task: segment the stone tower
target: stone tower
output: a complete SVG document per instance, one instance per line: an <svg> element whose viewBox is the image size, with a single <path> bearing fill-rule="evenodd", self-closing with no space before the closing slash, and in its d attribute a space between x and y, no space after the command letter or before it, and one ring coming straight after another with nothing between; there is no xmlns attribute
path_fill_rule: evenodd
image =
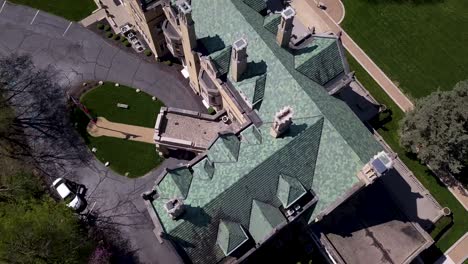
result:
<svg viewBox="0 0 468 264"><path fill-rule="evenodd" d="M194 91L198 94L200 93L200 89L198 81L198 76L200 68L200 64L198 54L194 51L197 46L197 40L195 32L195 24L192 18L192 10L190 5L185 1L183 1L178 4L180 25L185 65L189 73L190 85Z"/></svg>
<svg viewBox="0 0 468 264"><path fill-rule="evenodd" d="M290 7L285 8L281 13L281 21L279 25L278 24L277 38L277 42L280 46L284 48L288 47L289 42L292 34L293 25L293 21L295 14L295 10Z"/></svg>
<svg viewBox="0 0 468 264"><path fill-rule="evenodd" d="M247 40L243 38L240 38L233 43L231 55L231 78L236 82L240 81L240 79L242 75L245 71L247 67Z"/></svg>

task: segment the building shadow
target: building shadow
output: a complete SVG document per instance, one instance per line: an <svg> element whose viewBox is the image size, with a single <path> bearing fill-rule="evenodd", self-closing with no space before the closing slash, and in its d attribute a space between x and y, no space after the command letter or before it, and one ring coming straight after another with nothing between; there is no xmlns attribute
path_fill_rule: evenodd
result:
<svg viewBox="0 0 468 264"><path fill-rule="evenodd" d="M224 42L219 35L215 34L217 35L204 37L203 38L199 38L197 41L199 45L198 46L199 51L204 55L207 55L220 50L224 49L226 46Z"/></svg>
<svg viewBox="0 0 468 264"><path fill-rule="evenodd" d="M364 89L359 89L356 87L352 87L350 85L340 90L341 91L333 96L343 101L347 104L360 120L364 122L369 121L376 118L379 113L381 106L372 100L370 97L366 96Z"/></svg>
<svg viewBox="0 0 468 264"><path fill-rule="evenodd" d="M245 72L242 74L241 79L242 80L249 79L253 77L262 75L266 73L267 71L267 66L266 62L262 60L263 61L257 62L251 61L247 63L247 67Z"/></svg>
<svg viewBox="0 0 468 264"><path fill-rule="evenodd" d="M205 210L201 207L195 207L186 204L185 207L185 211L180 217L180 219L182 219L198 227L204 227L208 226L211 222L211 216L205 212Z"/></svg>

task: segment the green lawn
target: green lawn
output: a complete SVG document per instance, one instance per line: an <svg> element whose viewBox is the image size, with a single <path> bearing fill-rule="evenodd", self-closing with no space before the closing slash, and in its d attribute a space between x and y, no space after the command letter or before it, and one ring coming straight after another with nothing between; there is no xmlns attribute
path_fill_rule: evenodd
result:
<svg viewBox="0 0 468 264"><path fill-rule="evenodd" d="M159 101L153 101L150 95L143 92L136 93L135 89L124 86L116 87L111 83L107 83L89 91L81 97L81 101L95 117L104 117L110 121L146 127L154 127L157 114L160 108L163 104ZM128 172L130 177L136 177L144 175L152 169L158 166L163 160L157 153L154 144L150 144L109 137L92 137L86 131L86 127L89 121L85 114L78 109L74 109L72 117L74 122L78 124L77 128L84 139L89 148L95 147L99 150L94 154L103 163L110 161L110 168L118 173L123 175ZM117 103L129 104L129 109L123 109L115 107Z"/></svg>
<svg viewBox="0 0 468 264"><path fill-rule="evenodd" d="M403 118L404 114L400 109L388 96L380 87L354 59L348 55L348 61L352 70L356 72L356 75L359 80L374 97L378 101L384 104L391 110L391 114L383 114L371 124L378 130L379 133L410 169L420 181L431 193L442 206L451 208L453 215L453 224L451 228L436 241L435 247L442 252L446 250L463 235L468 231L468 213L444 185L430 172L426 166L421 164L414 156L408 153L400 146L398 132L399 121ZM437 224L436 229L443 229L447 224L447 219L443 218ZM436 237L439 233L434 231L433 236Z"/></svg>
<svg viewBox="0 0 468 264"><path fill-rule="evenodd" d="M342 25L345 30L358 44L383 70L394 82L398 83L405 93L414 98L420 98L438 89L447 90L452 89L457 82L468 79L468 50L467 46L468 40L468 1L464 0L343 0L346 10L346 15Z"/></svg>
<svg viewBox="0 0 468 264"><path fill-rule="evenodd" d="M88 16L97 8L96 3L92 0L7 0L13 3L25 5L45 11L65 18L72 21L79 21Z"/></svg>

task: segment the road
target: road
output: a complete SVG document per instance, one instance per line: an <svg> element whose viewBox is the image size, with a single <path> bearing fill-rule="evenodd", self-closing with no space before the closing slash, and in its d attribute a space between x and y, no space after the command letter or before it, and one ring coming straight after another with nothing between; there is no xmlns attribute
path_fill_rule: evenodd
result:
<svg viewBox="0 0 468 264"><path fill-rule="evenodd" d="M155 96L170 106L199 111L204 108L199 99L192 93L187 82L175 68L160 64L152 64L142 61L124 50L106 43L101 37L77 24L32 8L14 5L0 0L0 27L2 34L0 41L0 57L15 53L29 53L38 67L53 67L58 72L57 79L65 90L74 85L78 85L87 80L100 80L116 82L138 88ZM180 263L179 259L168 243L159 244L152 231L153 225L140 195L144 191L150 190L162 169L162 167L143 177L136 179L129 179L115 174L92 157L85 163L71 164L60 167L62 173L66 173L67 177L85 185L88 189L86 196L89 208L102 214L122 231L123 236L129 240L132 248L143 263ZM162 166L172 166L181 161L169 158Z"/></svg>
<svg viewBox="0 0 468 264"><path fill-rule="evenodd" d="M327 4L331 6L325 10L322 10L316 7L314 0L293 0L291 3L292 7L298 10L297 15L303 24L311 28L318 23L318 25L326 24L326 27L322 26L318 27L319 30L326 28L336 34L341 33L341 38L343 45L346 49L361 65L369 74L382 88L395 103L405 112L412 110L415 106L413 104L390 79L372 60L353 40L338 24L343 19L344 11L340 12L336 9L344 8L339 0L326 0ZM334 18L339 20L335 22Z"/></svg>

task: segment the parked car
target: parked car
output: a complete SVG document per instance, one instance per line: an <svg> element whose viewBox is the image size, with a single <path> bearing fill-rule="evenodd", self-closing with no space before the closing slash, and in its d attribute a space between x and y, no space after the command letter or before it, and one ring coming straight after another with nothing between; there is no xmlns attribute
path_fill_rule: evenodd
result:
<svg viewBox="0 0 468 264"><path fill-rule="evenodd" d="M63 178L58 178L52 183L52 187L65 202L67 206L75 210L80 210L85 203L83 199L80 196L85 187L69 181Z"/></svg>
<svg viewBox="0 0 468 264"><path fill-rule="evenodd" d="M134 38L136 38L136 34L130 31L129 31L127 35L125 36L129 39Z"/></svg>
<svg viewBox="0 0 468 264"><path fill-rule="evenodd" d="M139 39L136 37L131 37L133 38L129 38L131 44L135 45L135 44L139 42Z"/></svg>
<svg viewBox="0 0 468 264"><path fill-rule="evenodd" d="M121 33L121 34L125 34L124 35L132 29L131 25L127 23L127 24L124 25L120 27Z"/></svg>
<svg viewBox="0 0 468 264"><path fill-rule="evenodd" d="M134 48L136 51L136 52L140 53L144 51L145 49L143 45L139 42L138 42L134 44Z"/></svg>

